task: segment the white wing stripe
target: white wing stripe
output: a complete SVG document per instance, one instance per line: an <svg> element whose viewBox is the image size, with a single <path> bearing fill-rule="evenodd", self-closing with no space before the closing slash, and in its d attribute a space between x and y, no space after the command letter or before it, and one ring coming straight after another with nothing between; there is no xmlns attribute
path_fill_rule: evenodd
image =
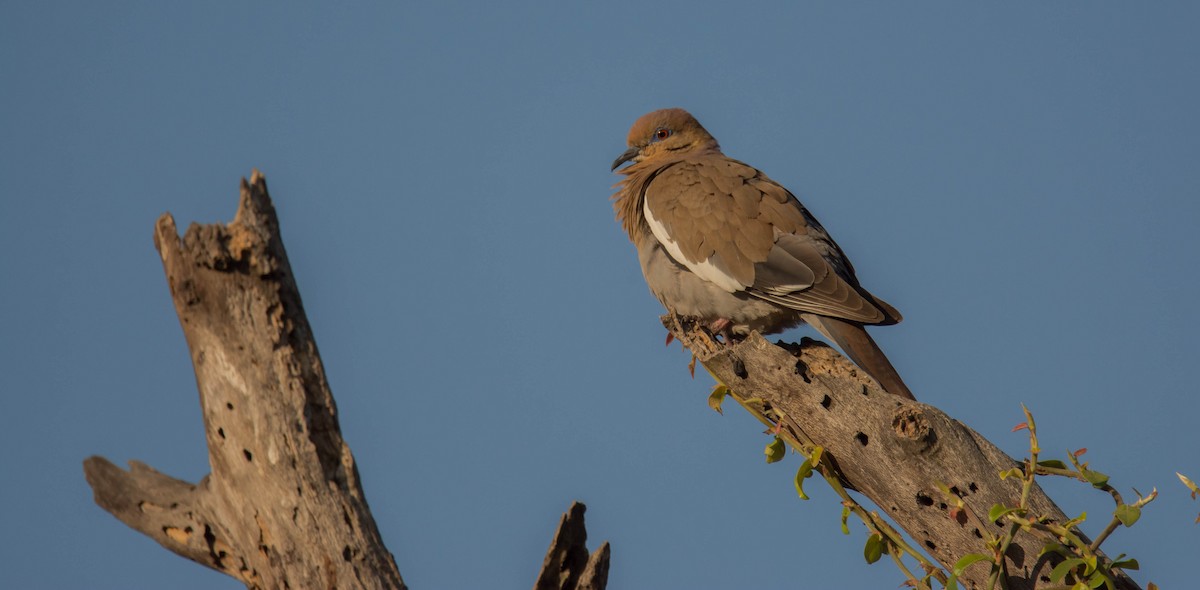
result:
<svg viewBox="0 0 1200 590"><path fill-rule="evenodd" d="M742 291L747 287L731 275L720 268L719 261L715 256L700 262L691 262L683 254L676 241L671 238L663 224L654 217L647 203L643 201L643 213L653 234L674 260L687 268L696 275L716 285L726 291L732 293Z"/></svg>

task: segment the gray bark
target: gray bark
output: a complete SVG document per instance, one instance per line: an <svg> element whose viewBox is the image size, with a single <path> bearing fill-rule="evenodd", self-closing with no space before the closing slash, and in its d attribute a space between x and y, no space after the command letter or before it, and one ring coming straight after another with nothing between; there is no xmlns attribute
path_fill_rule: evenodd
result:
<svg viewBox="0 0 1200 590"><path fill-rule="evenodd" d="M665 315L664 324L720 381L744 398L757 398L783 413L782 428L801 440L808 440L824 448L825 456L833 460L845 487L860 492L903 528L919 547L949 571L960 558L969 553L992 553L984 544L982 527L1000 537L1001 527L985 520L993 504L1018 505L1022 485L1015 477L1002 481L998 474L1019 464L973 430L931 406L886 393L876 383L830 347L807 339L802 345L776 346L755 333L741 342L728 345L713 342L703 332ZM1044 544L1053 539L1041 534L1018 534L1006 554L1006 587L1011 590L1047 587L1053 564L1037 557ZM1036 484L1028 503L1033 513L1052 516L1059 524L1069 519ZM987 563L970 566L959 580L960 588L987 588ZM952 517L947 497L935 486L941 482L963 500L968 510ZM1138 585L1122 574L1117 587L1130 590Z"/></svg>
<svg viewBox="0 0 1200 590"><path fill-rule="evenodd" d="M85 473L100 506L173 552L239 579L250 588L406 588L371 516L352 455L339 430L337 412L289 264L263 177L256 172L249 183L243 181L237 217L228 225L192 225L181 240L170 214L159 218L154 238L194 364L212 471L197 485L173 479L135 461L127 473L99 456L85 461Z"/></svg>
<svg viewBox="0 0 1200 590"><path fill-rule="evenodd" d="M237 215L231 224L192 225L181 240L169 213L156 222L155 243L161 257L171 295L191 353L203 415L211 470L197 485L176 479L134 460L128 472L99 456L84 461L84 471L99 506L176 554L231 576L253 589L322 588L402 589L406 587L369 511L351 451L340 434L336 407L281 239L278 221L262 175L256 171L249 182L243 181ZM608 571L608 543L587 559L582 504L575 503L564 517L539 578L538 589L603 590ZM574 585L544 586L542 579L570 581Z"/></svg>

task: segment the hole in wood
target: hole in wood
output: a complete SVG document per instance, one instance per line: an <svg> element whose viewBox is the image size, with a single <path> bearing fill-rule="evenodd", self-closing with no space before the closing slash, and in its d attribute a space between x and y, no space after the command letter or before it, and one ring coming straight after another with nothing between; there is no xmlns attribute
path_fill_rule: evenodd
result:
<svg viewBox="0 0 1200 590"><path fill-rule="evenodd" d="M974 482L970 482L972 483L969 483L968 488L971 493L975 493L978 491L978 487Z"/></svg>
<svg viewBox="0 0 1200 590"><path fill-rule="evenodd" d="M821 401L820 405L827 410L830 409L832 403L832 399L826 394ZM807 383L807 378L806 381Z"/></svg>
<svg viewBox="0 0 1200 590"><path fill-rule="evenodd" d="M206 524L204 534L203 536L209 551L210 557L218 569L224 567L222 561L225 555L225 551L218 551L215 546L216 541L217 539L210 526Z"/></svg>
<svg viewBox="0 0 1200 590"><path fill-rule="evenodd" d="M927 548L932 551L936 551L936 544L934 543L930 540L925 540L924 543Z"/></svg>
<svg viewBox="0 0 1200 590"><path fill-rule="evenodd" d="M801 377L805 383L811 383L811 380L808 374L808 365L801 360L797 360L794 369L795 373Z"/></svg>
<svg viewBox="0 0 1200 590"><path fill-rule="evenodd" d="M249 450L245 449L243 449L243 453L245 458L248 462L252 462L252 454Z"/></svg>
<svg viewBox="0 0 1200 590"><path fill-rule="evenodd" d="M917 502L921 505L926 506L932 506L934 502L932 497L929 496L922 492L918 492L916 498Z"/></svg>
<svg viewBox="0 0 1200 590"><path fill-rule="evenodd" d="M345 561L350 563L352 556L351 548L347 545L345 545L342 554Z"/></svg>
<svg viewBox="0 0 1200 590"><path fill-rule="evenodd" d="M868 442L868 437L865 433L857 432L854 437L859 444L863 446L867 446Z"/></svg>
<svg viewBox="0 0 1200 590"><path fill-rule="evenodd" d="M221 437L219 438L225 439L226 437L223 428L218 428L217 434Z"/></svg>
<svg viewBox="0 0 1200 590"><path fill-rule="evenodd" d="M227 402L226 405L227 409L229 410L233 410L234 408L233 404L231 402Z"/></svg>
<svg viewBox="0 0 1200 590"><path fill-rule="evenodd" d="M742 379L746 379L748 376L744 363L741 359L735 359L733 363L733 370L736 376Z"/></svg>

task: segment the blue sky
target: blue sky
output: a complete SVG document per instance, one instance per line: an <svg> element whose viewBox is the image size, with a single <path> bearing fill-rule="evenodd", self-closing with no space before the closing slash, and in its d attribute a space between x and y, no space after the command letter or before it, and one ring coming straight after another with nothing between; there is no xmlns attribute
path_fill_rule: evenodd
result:
<svg viewBox="0 0 1200 590"><path fill-rule="evenodd" d="M611 217L611 164L637 115L675 105L692 110L732 156L752 163L799 195L853 259L864 285L903 311L904 323L873 332L914 391L1016 455L1025 449L1020 403L1035 411L1047 453L1079 448L1123 490L1161 491L1136 527L1118 532L1105 547L1140 559L1139 581L1183 588L1195 576L1181 555L1200 538L1197 511L1173 472L1200 477L1195 425L1200 246L1199 8L1190 3L747 3L735 8L715 3L373 3L328 5L124 2L10 4L0 26L0 377L4 484L0 494L4 586L18 588L238 588L235 582L168 553L94 506L80 466L86 456L142 460L176 477L197 481L208 469L193 373L150 236L156 216L170 210L181 225L232 219L239 180L257 166L268 176L291 260L376 520L407 582L414 588L530 587L559 515L574 498L587 502L590 539L613 542L613 588L894 587L903 580L892 565L862 563L863 527L842 536L834 496L811 484L812 501L798 501L790 483L798 458L766 466L760 426L740 410L718 415L707 408L708 377L689 378L679 346L664 349L659 306L644 286L631 245ZM1098 532L1112 507L1098 494L1056 481L1047 486L1066 512L1092 514L1084 530Z"/></svg>

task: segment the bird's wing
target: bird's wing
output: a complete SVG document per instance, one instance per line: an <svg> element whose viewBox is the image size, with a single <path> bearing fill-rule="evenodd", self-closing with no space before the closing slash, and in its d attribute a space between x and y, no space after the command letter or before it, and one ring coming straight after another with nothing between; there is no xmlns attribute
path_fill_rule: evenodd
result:
<svg viewBox="0 0 1200 590"><path fill-rule="evenodd" d="M833 240L791 193L752 167L720 155L687 158L663 168L645 188L643 211L648 226L671 257L694 273L732 293L741 291L788 308L870 324L899 322L899 313L858 286L852 266Z"/></svg>

